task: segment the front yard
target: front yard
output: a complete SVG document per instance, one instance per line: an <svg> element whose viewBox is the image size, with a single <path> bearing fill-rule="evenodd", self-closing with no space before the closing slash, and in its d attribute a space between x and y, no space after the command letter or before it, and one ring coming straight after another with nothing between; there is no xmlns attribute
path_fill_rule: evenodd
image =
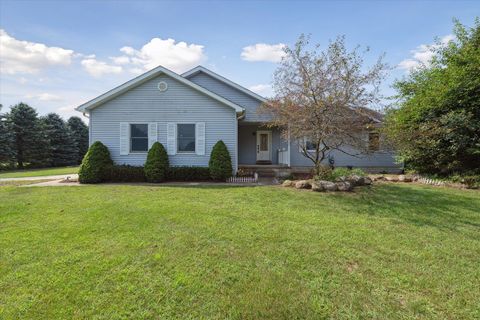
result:
<svg viewBox="0 0 480 320"><path fill-rule="evenodd" d="M275 187L174 187L103 185L65 188L0 187L0 319L120 319L202 319L281 319L362 318L395 319L401 318L474 319L480 316L480 192L407 185L387 184L361 189L356 193L327 194Z"/></svg>
<svg viewBox="0 0 480 320"><path fill-rule="evenodd" d="M39 169L30 169L10 171L0 171L0 178L15 178L34 177L45 176L56 175L71 174L75 174L78 172L79 166L71 166L69 167L43 168Z"/></svg>

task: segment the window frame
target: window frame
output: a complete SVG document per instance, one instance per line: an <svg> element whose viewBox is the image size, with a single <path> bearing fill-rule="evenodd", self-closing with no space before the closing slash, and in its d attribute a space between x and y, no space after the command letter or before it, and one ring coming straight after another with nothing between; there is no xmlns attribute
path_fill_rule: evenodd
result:
<svg viewBox="0 0 480 320"><path fill-rule="evenodd" d="M305 148L307 147L307 143L309 139L309 138L305 136L303 139L303 144L305 147ZM314 149L306 149L306 152L311 153L316 152L316 150ZM302 147L300 151L302 152L303 148L302 150Z"/></svg>
<svg viewBox="0 0 480 320"><path fill-rule="evenodd" d="M196 154L197 133L196 124L195 122L177 122L176 125L176 149L177 154ZM179 125L193 125L194 129L194 138L193 136L194 144L194 150L192 151L182 151L178 148L180 148L179 137Z"/></svg>
<svg viewBox="0 0 480 320"><path fill-rule="evenodd" d="M149 125L148 123L138 122L139 123L135 122L133 123L129 123L129 145L130 153L138 154L147 153L148 153L149 145ZM132 138L137 138L135 139L143 138L147 140L147 149L144 151L134 151L132 147ZM146 137L133 137L132 134L132 125L146 125L147 127L147 133Z"/></svg>

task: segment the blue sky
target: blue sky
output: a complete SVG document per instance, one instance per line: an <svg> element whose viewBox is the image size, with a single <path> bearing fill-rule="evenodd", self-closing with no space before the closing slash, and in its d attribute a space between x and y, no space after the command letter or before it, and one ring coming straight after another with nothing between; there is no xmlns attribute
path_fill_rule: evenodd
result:
<svg viewBox="0 0 480 320"><path fill-rule="evenodd" d="M76 114L74 107L126 81L160 63L177 72L182 72L196 65L201 64L234 81L261 94L267 95L271 93L269 86L283 45L292 45L301 33L311 33L313 42L325 45L338 35L345 35L349 46L368 46L372 49L365 60L371 64L382 52L386 53L386 61L394 68L383 86L384 95L393 93L390 85L393 79L401 77L420 61L426 62L430 56L427 46L437 37L448 40L452 30L452 18L457 18L466 25L472 25L475 17L480 15L480 1L331 1L284 2L280 1L178 1L172 2L138 1L16 1L1 0L0 5L0 103L7 107L20 101L28 103L42 114L57 112L66 117Z"/></svg>

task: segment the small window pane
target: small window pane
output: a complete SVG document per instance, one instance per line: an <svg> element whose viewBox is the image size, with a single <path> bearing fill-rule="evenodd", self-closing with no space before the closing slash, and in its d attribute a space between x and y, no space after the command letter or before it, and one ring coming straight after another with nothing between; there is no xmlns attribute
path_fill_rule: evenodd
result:
<svg viewBox="0 0 480 320"><path fill-rule="evenodd" d="M138 137L136 138L143 137L148 137L148 125L146 124L131 124L131 137Z"/></svg>
<svg viewBox="0 0 480 320"><path fill-rule="evenodd" d="M146 124L131 124L130 126L131 146L131 151L134 152L144 152L148 151L148 125Z"/></svg>
<svg viewBox="0 0 480 320"><path fill-rule="evenodd" d="M309 150L316 150L316 147L314 143L310 141L307 140L306 143L306 149Z"/></svg>
<svg viewBox="0 0 480 320"><path fill-rule="evenodd" d="M195 152L195 124L178 124L177 126L177 130L178 150L180 152Z"/></svg>
<svg viewBox="0 0 480 320"><path fill-rule="evenodd" d="M148 151L148 138L131 138L131 151L135 152L144 151Z"/></svg>

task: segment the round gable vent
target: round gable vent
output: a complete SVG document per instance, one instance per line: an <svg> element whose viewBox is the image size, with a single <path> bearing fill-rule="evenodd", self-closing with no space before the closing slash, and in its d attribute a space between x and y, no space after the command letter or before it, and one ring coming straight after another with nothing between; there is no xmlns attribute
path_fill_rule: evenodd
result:
<svg viewBox="0 0 480 320"><path fill-rule="evenodd" d="M167 83L165 81L161 81L157 84L159 85L157 86L159 91L162 92L163 92L167 91L168 87Z"/></svg>

